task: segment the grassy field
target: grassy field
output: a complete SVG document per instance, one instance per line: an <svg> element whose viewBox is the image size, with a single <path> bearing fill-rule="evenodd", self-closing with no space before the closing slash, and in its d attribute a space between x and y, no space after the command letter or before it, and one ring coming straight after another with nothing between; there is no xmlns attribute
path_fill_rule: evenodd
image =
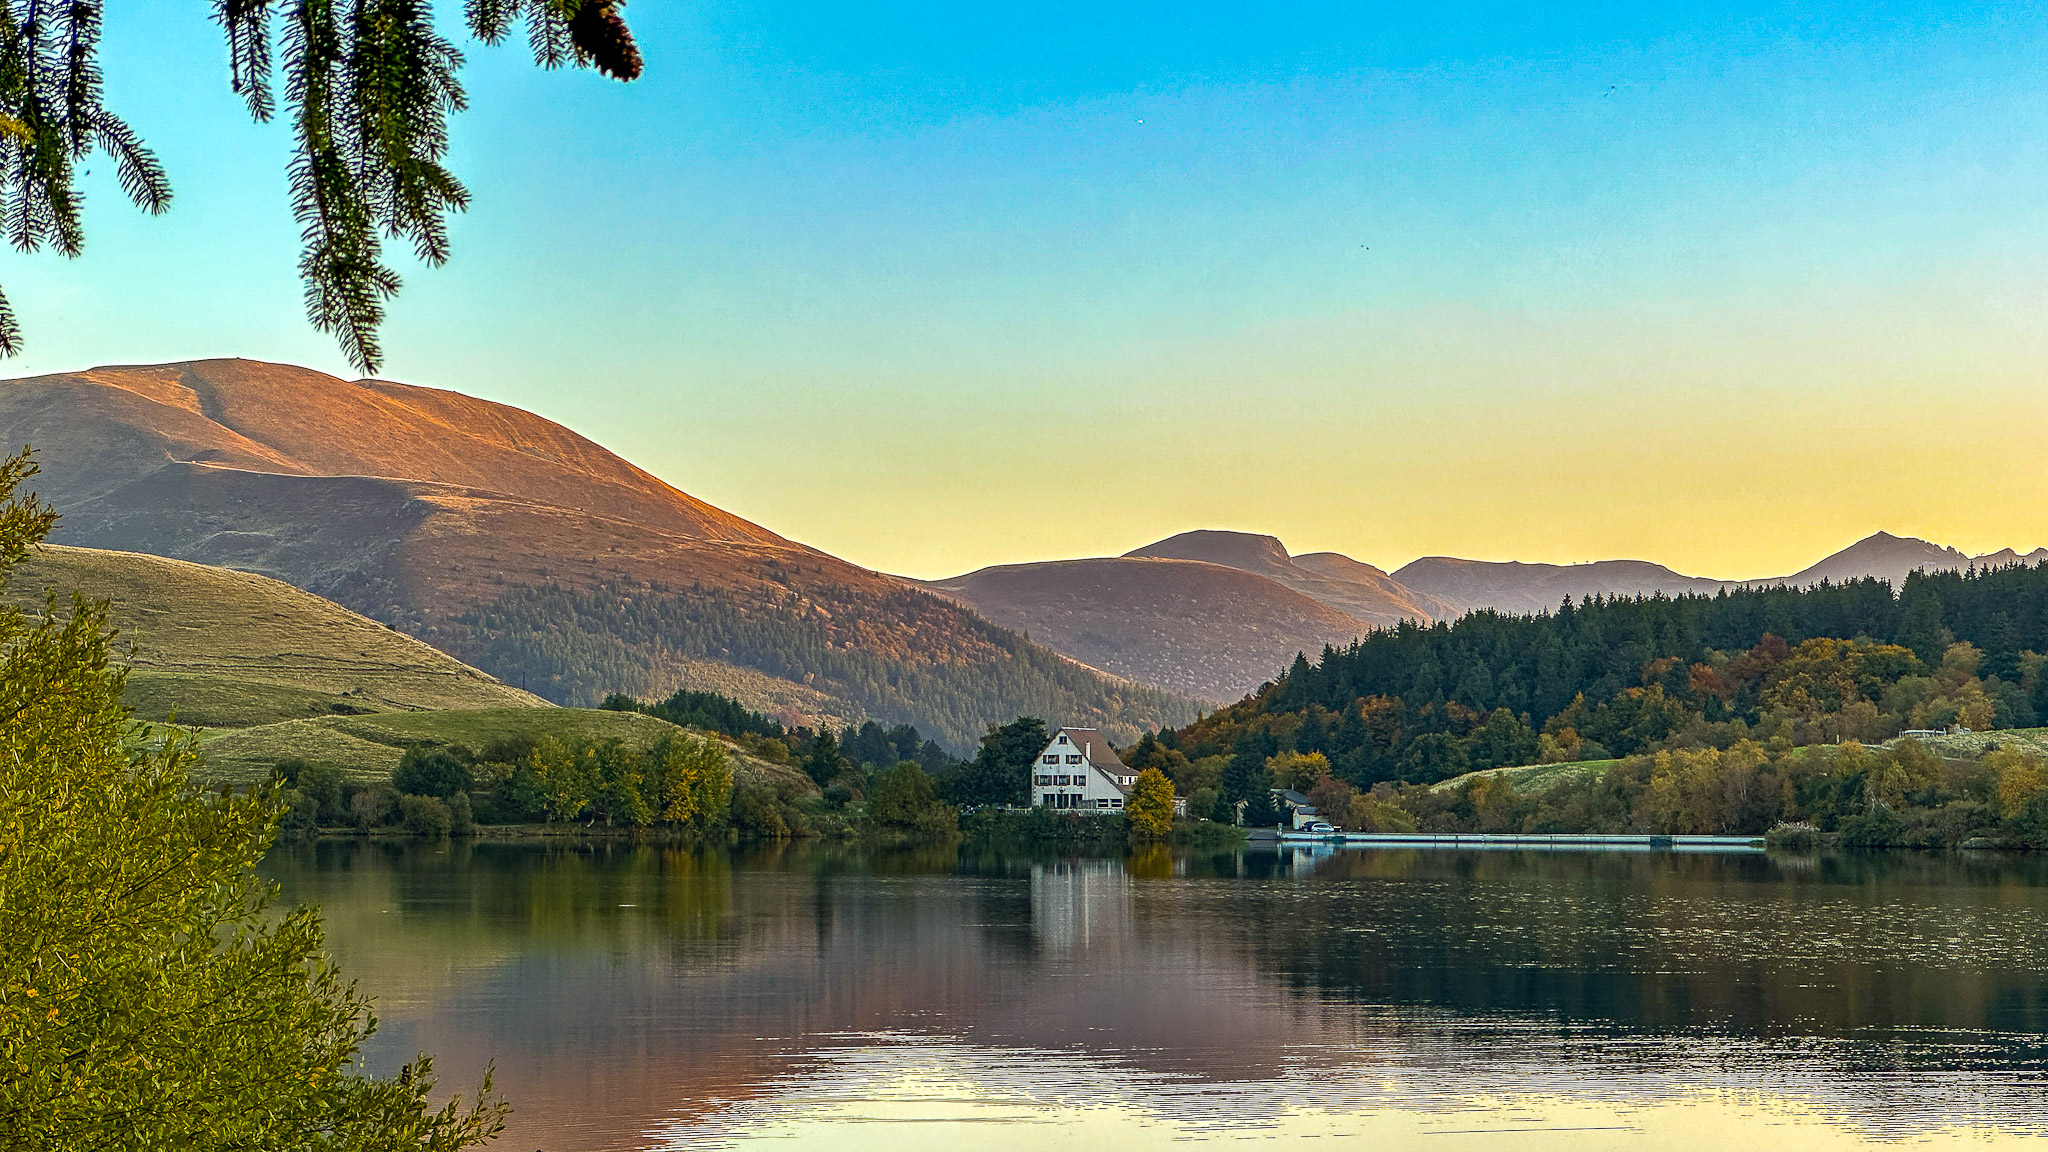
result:
<svg viewBox="0 0 2048 1152"><path fill-rule="evenodd" d="M301 718L420 710L542 707L545 702L378 623L297 588L261 576L132 553L48 546L14 572L0 598L32 610L41 609L47 590L55 590L67 611L71 591L111 601L118 647L130 648L131 678L126 702L139 718L210 727L245 727Z"/></svg>
<svg viewBox="0 0 2048 1152"><path fill-rule="evenodd" d="M349 778L365 781L387 779L408 746L420 743L460 746L476 752L499 740L550 735L572 744L617 738L631 749L642 750L683 729L662 720L635 713L549 707L455 710L299 719L234 730L209 730L201 733L199 777L209 782L247 783L267 778L280 759L295 758L336 766ZM816 790L800 771L751 756L730 745L737 760L736 776L773 782L797 793Z"/></svg>
<svg viewBox="0 0 2048 1152"><path fill-rule="evenodd" d="M1950 759L1974 759L1997 747L2040 756L2048 757L2048 728L1997 730L1918 738L1922 744L1942 757Z"/></svg>
<svg viewBox="0 0 2048 1152"><path fill-rule="evenodd" d="M1484 777L1502 777L1507 779L1518 793L1539 794L1563 783L1604 772L1618 761L1612 759L1497 768L1468 773L1432 785L1431 791L1448 791Z"/></svg>
<svg viewBox="0 0 2048 1152"><path fill-rule="evenodd" d="M1975 759L1994 749L2003 748L2048 758L2048 728L1997 730L1920 738L1920 742L1940 756L1954 760ZM1432 791L1448 791L1483 777L1498 776L1508 778L1517 793L1539 794L1563 783L1604 772L1618 760L1604 760L1497 768L1463 774L1432 786Z"/></svg>

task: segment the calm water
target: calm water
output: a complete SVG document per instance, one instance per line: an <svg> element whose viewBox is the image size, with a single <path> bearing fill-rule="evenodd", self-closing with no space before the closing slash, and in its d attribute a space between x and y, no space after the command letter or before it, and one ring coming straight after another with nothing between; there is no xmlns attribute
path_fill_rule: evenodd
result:
<svg viewBox="0 0 2048 1152"><path fill-rule="evenodd" d="M1678 856L1673 854L1389 851L1078 860L961 857L952 852L877 855L820 847L736 853L625 848L427 847L336 842L279 850L269 864L289 899L322 904L337 957L376 999L382 1024L371 1058L384 1069L423 1049L436 1053L447 1083L473 1083L487 1059L517 1110L502 1148L553 1150L687 1148L1153 1148L1177 1143L1320 1140L1356 1147L1584 1149L2048 1145L2048 866L2036 858Z"/></svg>

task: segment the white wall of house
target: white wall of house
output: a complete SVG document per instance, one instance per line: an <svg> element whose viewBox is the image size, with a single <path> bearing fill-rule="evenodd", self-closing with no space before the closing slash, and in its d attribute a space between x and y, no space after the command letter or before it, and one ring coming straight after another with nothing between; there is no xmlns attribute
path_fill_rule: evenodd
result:
<svg viewBox="0 0 2048 1152"><path fill-rule="evenodd" d="M1036 758L1032 768L1032 805L1103 814L1123 811L1136 776L1116 758L1104 738L1094 730L1062 728Z"/></svg>

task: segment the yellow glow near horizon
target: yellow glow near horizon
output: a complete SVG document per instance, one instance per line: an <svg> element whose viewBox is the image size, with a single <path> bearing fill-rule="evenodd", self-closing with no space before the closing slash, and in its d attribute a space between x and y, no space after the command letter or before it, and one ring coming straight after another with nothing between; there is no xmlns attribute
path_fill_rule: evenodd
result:
<svg viewBox="0 0 2048 1152"><path fill-rule="evenodd" d="M931 578L992 564L1119 553L1182 530L1218 527L1278 535L1293 552L1338 550L1390 570L1421 554L1566 563L1611 558L1653 559L1686 574L1740 579L1789 574L1877 530L1918 536L1974 553L2047 544L2048 343L2041 320L1986 305L1937 326L1918 300L1760 314L1538 318L1435 310L1397 317L1342 315L1096 367L1116 388L1080 379L1007 388L849 378L811 383L806 403L778 406L778 436L793 449L766 459L715 449L678 461L653 439L643 455L683 488L804 542L878 569Z"/></svg>

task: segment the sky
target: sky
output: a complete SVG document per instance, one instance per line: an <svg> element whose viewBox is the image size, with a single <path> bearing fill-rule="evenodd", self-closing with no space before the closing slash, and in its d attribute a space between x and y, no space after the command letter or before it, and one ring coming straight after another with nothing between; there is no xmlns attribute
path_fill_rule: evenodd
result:
<svg viewBox="0 0 2048 1152"><path fill-rule="evenodd" d="M1119 553L1193 527L1271 532L1297 552L1338 550L1390 569L1423 554L1557 562L1636 556L1709 577L1783 575L1880 528L1981 552L2048 543L2048 7L2022 4L1326 4L735 0L634 0L627 10L649 65L638 83L536 69L517 47L463 43L471 107L454 124L453 166L474 195L443 269L409 266L385 330L386 377L513 403L569 425L695 496L865 566L925 578L997 563ZM252 124L228 87L225 51L203 0L109 5L104 53L110 101L164 158L178 197L168 216L147 218L121 202L106 163L91 166L85 256L7 254L0 273L30 342L6 375L216 356L281 360L354 376L333 343L305 323L284 182L285 128Z"/></svg>

